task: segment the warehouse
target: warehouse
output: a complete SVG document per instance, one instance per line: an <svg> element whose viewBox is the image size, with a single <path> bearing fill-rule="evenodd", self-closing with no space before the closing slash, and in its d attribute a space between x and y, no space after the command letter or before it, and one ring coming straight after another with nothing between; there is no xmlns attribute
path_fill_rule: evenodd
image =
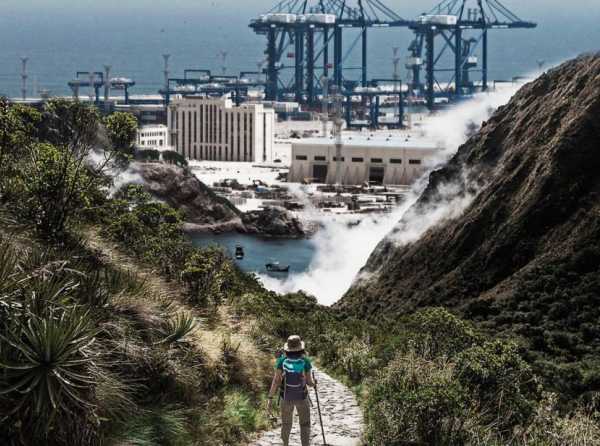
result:
<svg viewBox="0 0 600 446"><path fill-rule="evenodd" d="M199 96L189 96L174 100L169 108L168 120L171 144L179 153L189 159L196 160L262 162L272 161L273 150L275 111L260 104L243 104L236 107L230 98L225 97L219 98Z"/></svg>
<svg viewBox="0 0 600 446"><path fill-rule="evenodd" d="M439 144L421 139L413 138L407 135L384 137L386 136L353 135L355 136L344 136L339 163L339 183L345 185L355 185L365 183L388 185L409 185L425 173L427 166L443 149ZM335 184L338 165L334 138L309 138L292 143L292 160L289 177L289 182L311 182Z"/></svg>

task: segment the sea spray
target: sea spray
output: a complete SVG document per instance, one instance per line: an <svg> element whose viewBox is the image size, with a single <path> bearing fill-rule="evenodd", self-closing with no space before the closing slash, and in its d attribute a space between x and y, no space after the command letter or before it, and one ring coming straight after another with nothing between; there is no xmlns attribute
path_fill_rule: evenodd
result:
<svg viewBox="0 0 600 446"><path fill-rule="evenodd" d="M475 197L476 189L462 194L459 188L451 184L444 185L441 189L442 199L438 206L433 206L425 212L416 213L412 207L426 186L430 172L447 162L456 152L459 146L467 140L470 126L478 128L489 117L496 108L506 103L521 85L511 84L502 86L497 91L481 94L431 118L423 128L424 137L442 142L444 148L438 156L426 163L427 171L412 187L403 204L389 214L363 217L357 226L348 225L348 217L338 217L334 220L322 218L320 222L323 227L315 237L314 242L317 249L314 259L306 272L291 275L283 281L266 275L258 275L266 287L280 293L304 291L315 296L321 304L330 305L340 299L354 280L367 280L369 272L360 271L376 247L389 234L396 243L405 244L414 241L430 228L442 220L459 216ZM398 227L400 219L405 223Z"/></svg>

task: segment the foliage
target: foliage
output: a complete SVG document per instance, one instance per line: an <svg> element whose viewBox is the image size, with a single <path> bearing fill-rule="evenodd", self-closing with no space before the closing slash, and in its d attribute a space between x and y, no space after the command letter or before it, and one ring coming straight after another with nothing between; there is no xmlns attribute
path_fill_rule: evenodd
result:
<svg viewBox="0 0 600 446"><path fill-rule="evenodd" d="M152 149L138 149L135 153L135 157L137 160L146 161L159 161L160 159L160 153L158 150Z"/></svg>
<svg viewBox="0 0 600 446"><path fill-rule="evenodd" d="M375 446L399 446L411 442L430 445L459 445L465 443L463 425L469 417L468 395L454 377L453 364L443 361L432 361L422 358L413 351L396 358L381 374L370 390L366 405L368 428L367 436L369 443Z"/></svg>
<svg viewBox="0 0 600 446"><path fill-rule="evenodd" d="M119 155L122 160L128 160L134 155L134 145L137 137L138 125L136 118L132 114L124 112L115 112L104 118L103 122L107 131L108 137L114 149Z"/></svg>
<svg viewBox="0 0 600 446"><path fill-rule="evenodd" d="M0 201L6 201L14 197L18 193L14 189L14 182L19 160L23 157L30 145L37 141L37 127L41 120L41 114L32 108L19 105L11 105L6 98L0 98Z"/></svg>
<svg viewBox="0 0 600 446"><path fill-rule="evenodd" d="M81 216L83 210L92 206L101 198L101 189L107 185L106 179L101 175L85 166L82 159L76 157L64 147L60 148L46 143L38 143L31 148L18 176L21 199L15 206L20 214L34 223L37 229L45 236L56 239L63 237L67 225L73 217Z"/></svg>
<svg viewBox="0 0 600 446"><path fill-rule="evenodd" d="M197 329L197 323L195 318L192 314L184 312L180 312L166 320L164 331L164 337L161 342L167 344L175 343L182 340Z"/></svg>
<svg viewBox="0 0 600 446"><path fill-rule="evenodd" d="M188 163L184 156L175 151L169 150L162 152L162 157L163 161L169 164L174 164L180 167L187 167Z"/></svg>
<svg viewBox="0 0 600 446"><path fill-rule="evenodd" d="M530 367L519 354L516 343L494 340L468 349L460 353L457 358L457 372L458 378L462 385L469 390L483 411L482 418L484 422L493 423L501 434L506 435L510 434L515 426L527 424L534 410L536 401L539 397L537 382Z"/></svg>

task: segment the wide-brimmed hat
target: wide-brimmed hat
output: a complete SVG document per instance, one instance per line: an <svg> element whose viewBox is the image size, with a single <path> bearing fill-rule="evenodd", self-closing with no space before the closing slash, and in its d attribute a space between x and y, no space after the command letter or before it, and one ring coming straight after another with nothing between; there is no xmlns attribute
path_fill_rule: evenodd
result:
<svg viewBox="0 0 600 446"><path fill-rule="evenodd" d="M297 352L305 350L305 344L298 335L293 335L288 337L287 341L284 346L284 351L289 352Z"/></svg>

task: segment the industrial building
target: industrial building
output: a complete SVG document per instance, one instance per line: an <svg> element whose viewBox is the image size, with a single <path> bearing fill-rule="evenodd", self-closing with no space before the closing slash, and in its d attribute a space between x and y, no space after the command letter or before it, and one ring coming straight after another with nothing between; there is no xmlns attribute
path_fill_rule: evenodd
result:
<svg viewBox="0 0 600 446"><path fill-rule="evenodd" d="M258 162L272 161L273 155L275 111L260 104L247 103L237 106L227 97L188 96L173 100L168 111L168 122L171 145L186 158L195 160Z"/></svg>
<svg viewBox="0 0 600 446"><path fill-rule="evenodd" d="M292 143L292 160L288 179L292 182L310 181L320 183L335 184L339 165L339 183L343 185L357 185L366 182L382 185L408 185L418 179L426 170L426 163L430 161L443 149L439 144L421 139L417 139L407 135L386 137L382 136L356 135L352 136L344 135L339 163L336 157L336 143L334 138L311 138Z"/></svg>
<svg viewBox="0 0 600 446"><path fill-rule="evenodd" d="M137 134L137 139L136 144L139 149L150 149L163 150L168 147L168 127L164 125L147 125L139 128Z"/></svg>

